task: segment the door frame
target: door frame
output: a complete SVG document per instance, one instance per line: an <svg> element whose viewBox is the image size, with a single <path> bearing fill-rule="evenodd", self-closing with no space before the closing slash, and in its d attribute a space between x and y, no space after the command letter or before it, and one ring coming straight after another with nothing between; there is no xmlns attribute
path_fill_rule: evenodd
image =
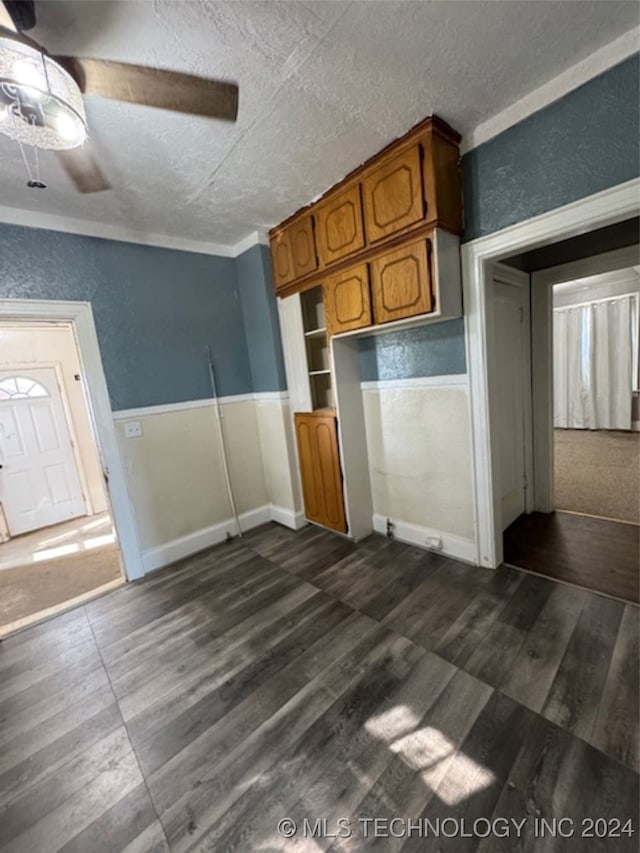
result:
<svg viewBox="0 0 640 853"><path fill-rule="evenodd" d="M521 379L523 390L523 430L522 434L524 467L524 505L526 514L533 510L534 496L533 489L534 475L533 456L532 419L532 372L531 349L531 318L530 314L531 278L529 274L495 261L491 266L491 275L488 283L498 282L520 288L523 292L523 313L521 325L522 363ZM490 402L490 412L496 404L497 390L494 383L489 386L493 396ZM491 348L493 344L491 339L493 324L489 322L487 330L487 345ZM488 364L492 364L491 354L489 351ZM487 310L490 311L491 305L487 299ZM500 499L500 520L502 515Z"/></svg>
<svg viewBox="0 0 640 853"><path fill-rule="evenodd" d="M640 247L635 245L535 272L531 276L532 338L533 442L535 462L535 509L544 512L550 512L555 509L554 486L554 422L553 399L553 285L638 265L640 261Z"/></svg>
<svg viewBox="0 0 640 853"><path fill-rule="evenodd" d="M503 548L499 506L500 493L495 441L492 437L490 391L495 383L489 367L488 348L488 284L493 263L543 245L558 242L636 216L640 210L640 179L637 178L462 245L461 249L466 353L469 387L473 459L473 477L477 564L494 569L503 562Z"/></svg>
<svg viewBox="0 0 640 853"><path fill-rule="evenodd" d="M90 417L94 430L98 453L105 478L107 492L127 580L141 578L144 574L138 533L133 508L127 488L124 468L119 450L91 305L87 302L43 300L22 300L0 299L0 320L14 321L67 321L71 324L85 381L86 398Z"/></svg>

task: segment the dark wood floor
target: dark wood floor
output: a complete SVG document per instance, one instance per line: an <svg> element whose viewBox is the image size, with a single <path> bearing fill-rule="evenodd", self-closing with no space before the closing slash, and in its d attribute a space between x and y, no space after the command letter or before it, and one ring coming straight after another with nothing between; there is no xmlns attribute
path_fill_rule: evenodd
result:
<svg viewBox="0 0 640 853"><path fill-rule="evenodd" d="M548 514L536 512L519 517L504 533L504 559L506 563L631 602L639 603L640 557L640 526L567 513L561 511Z"/></svg>
<svg viewBox="0 0 640 853"><path fill-rule="evenodd" d="M357 546L312 527L297 534L270 524L229 545L223 545L6 640L0 646L0 850L18 853L99 853L168 851L420 850L435 851L636 851L638 834L603 840L582 837L582 818L604 818L609 831L630 818L638 832L638 608L512 569L483 570L375 536ZM448 837L407 837L401 824L393 824L396 837L373 837L374 825L357 820L399 818L456 819ZM467 828L478 818L526 818L521 838L476 835ZM325 838L288 840L277 833L281 819L325 821ZM561 841L535 837L535 819L571 818L577 834ZM351 838L335 838L338 818L350 818Z"/></svg>

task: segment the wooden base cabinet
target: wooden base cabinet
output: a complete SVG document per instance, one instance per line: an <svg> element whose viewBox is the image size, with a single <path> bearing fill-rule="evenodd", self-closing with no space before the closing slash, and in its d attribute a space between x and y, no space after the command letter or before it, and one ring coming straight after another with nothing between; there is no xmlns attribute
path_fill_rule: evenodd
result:
<svg viewBox="0 0 640 853"><path fill-rule="evenodd" d="M336 416L331 412L295 413L295 427L306 516L309 520L343 533L347 532L338 445Z"/></svg>

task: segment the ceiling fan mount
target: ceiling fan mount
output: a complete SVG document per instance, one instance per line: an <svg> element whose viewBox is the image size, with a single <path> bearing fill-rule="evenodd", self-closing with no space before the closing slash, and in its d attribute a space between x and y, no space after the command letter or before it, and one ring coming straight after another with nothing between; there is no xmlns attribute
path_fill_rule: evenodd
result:
<svg viewBox="0 0 640 853"><path fill-rule="evenodd" d="M23 33L36 24L34 0L0 0L0 132L23 144L56 150L63 166L80 192L89 193L107 189L110 185L102 173L87 141L87 124L83 98L86 94L195 115L236 121L238 108L238 86L233 83L177 72L113 61L71 56L50 56L45 48ZM42 187L39 179L29 181L29 186Z"/></svg>

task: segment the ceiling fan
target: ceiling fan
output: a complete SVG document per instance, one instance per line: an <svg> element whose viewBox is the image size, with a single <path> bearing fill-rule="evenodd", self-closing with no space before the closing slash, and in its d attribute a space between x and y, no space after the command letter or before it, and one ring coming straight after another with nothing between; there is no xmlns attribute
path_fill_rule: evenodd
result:
<svg viewBox="0 0 640 853"><path fill-rule="evenodd" d="M0 0L0 132L23 144L56 151L65 170L80 192L91 194L111 187L100 169L87 139L87 125L82 95L87 94L235 122L238 109L238 87L234 83L154 68L112 61L68 56L50 56L44 48L23 33L36 25L35 0ZM28 186L45 187L38 177L28 182Z"/></svg>

